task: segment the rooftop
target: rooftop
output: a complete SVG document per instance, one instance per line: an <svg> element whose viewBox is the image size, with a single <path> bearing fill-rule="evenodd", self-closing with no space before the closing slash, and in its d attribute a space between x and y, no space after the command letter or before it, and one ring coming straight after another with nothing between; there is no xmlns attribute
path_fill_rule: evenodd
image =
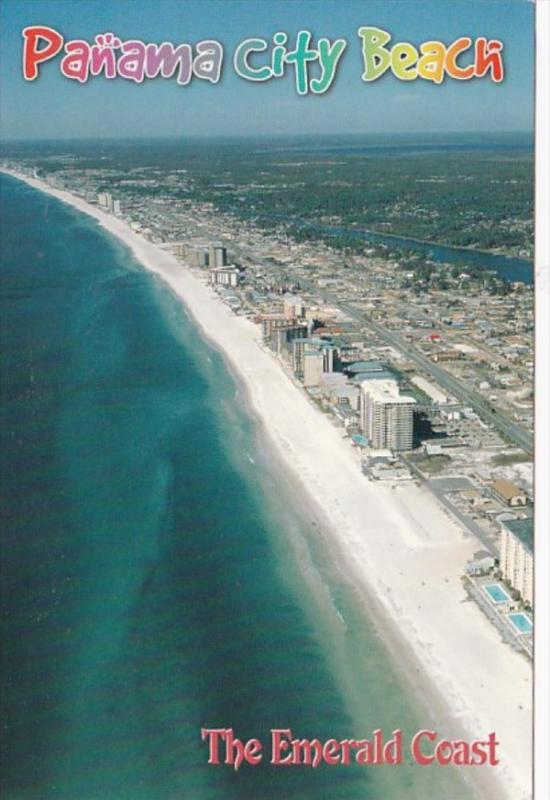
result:
<svg viewBox="0 0 550 800"><path fill-rule="evenodd" d="M345 371L349 373L363 373L378 372L387 370L387 365L380 361L374 360L369 360L365 361L357 361L347 365L346 364Z"/></svg>
<svg viewBox="0 0 550 800"><path fill-rule="evenodd" d="M502 522L502 526L512 533L529 551L533 551L534 530L533 519L516 519Z"/></svg>
<svg viewBox="0 0 550 800"><path fill-rule="evenodd" d="M366 381L375 380L395 381L396 377L395 373L387 368L383 370L370 372L359 372L349 379L356 383L362 383Z"/></svg>
<svg viewBox="0 0 550 800"><path fill-rule="evenodd" d="M513 483L502 479L498 479L491 484L491 487L501 496L507 500L511 500L512 498L525 495L525 492L520 487Z"/></svg>
<svg viewBox="0 0 550 800"><path fill-rule="evenodd" d="M398 383L395 379L387 380L377 380L375 376L371 379L364 381L361 385L362 390L370 396L376 402L389 403L402 405L415 404L416 402L413 397L400 395Z"/></svg>

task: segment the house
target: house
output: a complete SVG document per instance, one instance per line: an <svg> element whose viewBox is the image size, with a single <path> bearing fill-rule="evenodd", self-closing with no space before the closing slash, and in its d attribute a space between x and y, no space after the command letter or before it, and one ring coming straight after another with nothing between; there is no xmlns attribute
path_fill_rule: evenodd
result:
<svg viewBox="0 0 550 800"><path fill-rule="evenodd" d="M486 551L477 551L474 555L472 560L468 561L465 568L465 574L472 576L476 576L488 574L495 566L496 558Z"/></svg>
<svg viewBox="0 0 550 800"><path fill-rule="evenodd" d="M527 503L527 496L523 490L514 483L500 479L493 482L490 486L492 492L497 499L512 507L521 506L525 506Z"/></svg>

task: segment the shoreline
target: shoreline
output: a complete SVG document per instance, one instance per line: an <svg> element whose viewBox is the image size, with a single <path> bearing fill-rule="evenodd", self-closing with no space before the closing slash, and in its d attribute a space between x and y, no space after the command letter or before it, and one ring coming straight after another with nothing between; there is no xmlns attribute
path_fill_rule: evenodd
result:
<svg viewBox="0 0 550 800"><path fill-rule="evenodd" d="M466 245L455 245L437 240L419 239L413 236L395 233L389 233L368 229L360 229L363 233L383 236L387 235L402 240L415 242L415 243L432 247L439 247L446 248L460 252L463 251L468 251L472 253L507 259L511 261L516 260L526 262L525 267L533 269L534 256L529 264L529 259L524 256L512 255L495 250L488 250ZM490 270L492 268L488 267L486 269Z"/></svg>
<svg viewBox="0 0 550 800"><path fill-rule="evenodd" d="M518 261L522 262L522 268L534 271L534 255L530 259L524 256L514 255L497 251L487 250L465 245L453 245L445 242L422 239L402 234L343 225L324 225L307 220L303 220L293 223L298 226L325 229L329 235L332 230L336 236L340 232L355 234L363 234L367 242L369 236L393 238L405 242L409 241L427 247L448 249L461 253L461 252L504 259L511 262ZM479 268L483 271L493 272L498 271L496 266L487 265ZM370 244L385 244L382 240L380 243L371 239ZM512 267L514 264L504 264L503 267ZM442 264L447 262L441 259Z"/></svg>
<svg viewBox="0 0 550 800"><path fill-rule="evenodd" d="M459 739L463 729L471 739L484 737L496 730L503 764L496 768L466 772L466 778L483 788L483 798L522 800L531 796L531 668L525 658L509 649L477 608L466 602L460 577L464 563L480 545L449 519L426 489L410 486L395 490L368 482L360 472L349 443L283 371L275 356L262 348L259 328L243 317L236 317L220 298L172 255L133 232L124 221L106 213L67 192L52 188L42 181L4 169L4 172L94 218L104 229L128 247L141 265L162 279L184 305L204 336L222 355L246 391L246 399L259 423L259 429L288 475L306 492L306 504L318 511L330 545L339 555L340 567L369 602L372 620L393 655L409 664L402 669L412 686L433 698L432 709L445 710L446 728ZM422 670L419 682L415 669L418 663ZM509 707L510 693L514 699L514 710Z"/></svg>

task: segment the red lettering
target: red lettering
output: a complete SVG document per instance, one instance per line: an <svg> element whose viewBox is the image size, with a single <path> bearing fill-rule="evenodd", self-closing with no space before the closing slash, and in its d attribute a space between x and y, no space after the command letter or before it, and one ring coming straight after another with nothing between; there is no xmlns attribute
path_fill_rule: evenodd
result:
<svg viewBox="0 0 550 800"><path fill-rule="evenodd" d="M340 763L344 765L350 765L350 748L357 748L357 741L353 739L344 739L341 743L342 751L342 755Z"/></svg>
<svg viewBox="0 0 550 800"><path fill-rule="evenodd" d="M438 743L435 749L435 753L434 754L439 764L446 765L450 764L453 759L453 755L454 749L453 744L449 741L443 740Z"/></svg>
<svg viewBox="0 0 550 800"><path fill-rule="evenodd" d="M241 765L244 758L245 747L240 739L234 736L233 729L228 729L226 732L226 751L225 764L234 766L234 770L238 770Z"/></svg>
<svg viewBox="0 0 550 800"><path fill-rule="evenodd" d="M455 751L453 758L453 764L461 766L473 764L468 743L462 740L454 741ZM476 743L473 743L472 748L472 753L475 749Z"/></svg>
<svg viewBox="0 0 550 800"><path fill-rule="evenodd" d="M504 70L501 52L503 48L503 43L498 40L493 40L487 41L485 38L481 37L476 40L475 73L477 77L483 77L491 69L491 77L494 82L502 82L504 75Z"/></svg>
<svg viewBox="0 0 550 800"><path fill-rule="evenodd" d="M490 733L488 738L489 752L489 763L491 766L495 766L499 764L499 760L496 754L496 747L500 744L496 739L496 732Z"/></svg>
<svg viewBox="0 0 550 800"><path fill-rule="evenodd" d="M209 739L209 756L208 763L217 765L220 763L219 758L219 737L225 741L226 733L226 729L209 729L201 728L201 737L203 741L207 738Z"/></svg>
<svg viewBox="0 0 550 800"><path fill-rule="evenodd" d="M244 761L254 766L258 764L262 759L261 751L263 746L258 739L252 738L244 743L239 739L234 736L233 729L207 729L203 728L201 731L201 739L209 739L209 756L208 763L211 764L219 765L220 761L219 744L221 739L225 744L225 764L233 766L236 771Z"/></svg>
<svg viewBox="0 0 550 800"><path fill-rule="evenodd" d="M272 754L271 763L277 765L288 765L292 764L292 754L290 753L284 758L281 757L281 752L289 749L289 742L281 737L285 737L288 739L292 739L292 733L290 729L272 729L271 733L272 737Z"/></svg>
<svg viewBox="0 0 550 800"><path fill-rule="evenodd" d="M25 80L30 81L35 80L38 76L38 64L48 60L54 57L60 52L64 41L62 36L58 32L51 28L44 26L32 26L24 29L22 33L24 41L23 50L23 73ZM39 48L40 41L46 41L46 46Z"/></svg>
<svg viewBox="0 0 550 800"><path fill-rule="evenodd" d="M425 730L420 730L413 738L411 744L411 750L413 757L417 763L424 766L432 763L434 759L434 755L427 756L422 753L420 746L421 740L425 738L432 742L435 740L437 735L435 731Z"/></svg>
<svg viewBox="0 0 550 800"><path fill-rule="evenodd" d="M254 738L247 741L245 745L244 752L244 756L246 761L253 766L257 765L262 759L261 751L262 749L262 744L258 739Z"/></svg>
<svg viewBox="0 0 550 800"><path fill-rule="evenodd" d="M340 744L337 740L333 739L329 739L324 743L323 750L323 761L329 765L335 765L340 763L340 757L339 753L340 749Z"/></svg>

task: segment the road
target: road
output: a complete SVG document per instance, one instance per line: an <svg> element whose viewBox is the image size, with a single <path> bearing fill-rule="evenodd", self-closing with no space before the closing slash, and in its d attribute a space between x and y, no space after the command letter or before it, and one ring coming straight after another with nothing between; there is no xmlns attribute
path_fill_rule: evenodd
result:
<svg viewBox="0 0 550 800"><path fill-rule="evenodd" d="M470 407L490 426L495 429L507 440L518 446L532 457L534 448L533 434L493 407L486 399L417 350L396 333L388 330L372 320L364 313L355 307L343 301L337 296L323 291L307 281L301 280L302 286L323 299L332 306L339 308L364 327L368 327L375 332L380 339L405 355L422 370L432 376L439 385L453 395L462 403ZM249 259L250 255L246 248L235 248L239 255Z"/></svg>
<svg viewBox="0 0 550 800"><path fill-rule="evenodd" d="M388 330L371 320L362 312L347 303L343 303L336 298L328 295L324 298L339 308L362 325L371 328L382 341L403 353L422 370L431 375L441 387L453 395L463 403L469 406L488 424L496 429L508 440L519 446L529 455L533 455L533 438L531 433L499 411L494 409L486 399L460 381L409 344L400 336L394 332Z"/></svg>
<svg viewBox="0 0 550 800"><path fill-rule="evenodd" d="M464 513L452 503L447 494L433 481L425 476L408 456L402 453L401 458L416 478L421 482L427 485L436 497L440 504L444 506L449 513L484 546L487 551L497 558L499 555L499 548L494 538L489 535L468 515Z"/></svg>

